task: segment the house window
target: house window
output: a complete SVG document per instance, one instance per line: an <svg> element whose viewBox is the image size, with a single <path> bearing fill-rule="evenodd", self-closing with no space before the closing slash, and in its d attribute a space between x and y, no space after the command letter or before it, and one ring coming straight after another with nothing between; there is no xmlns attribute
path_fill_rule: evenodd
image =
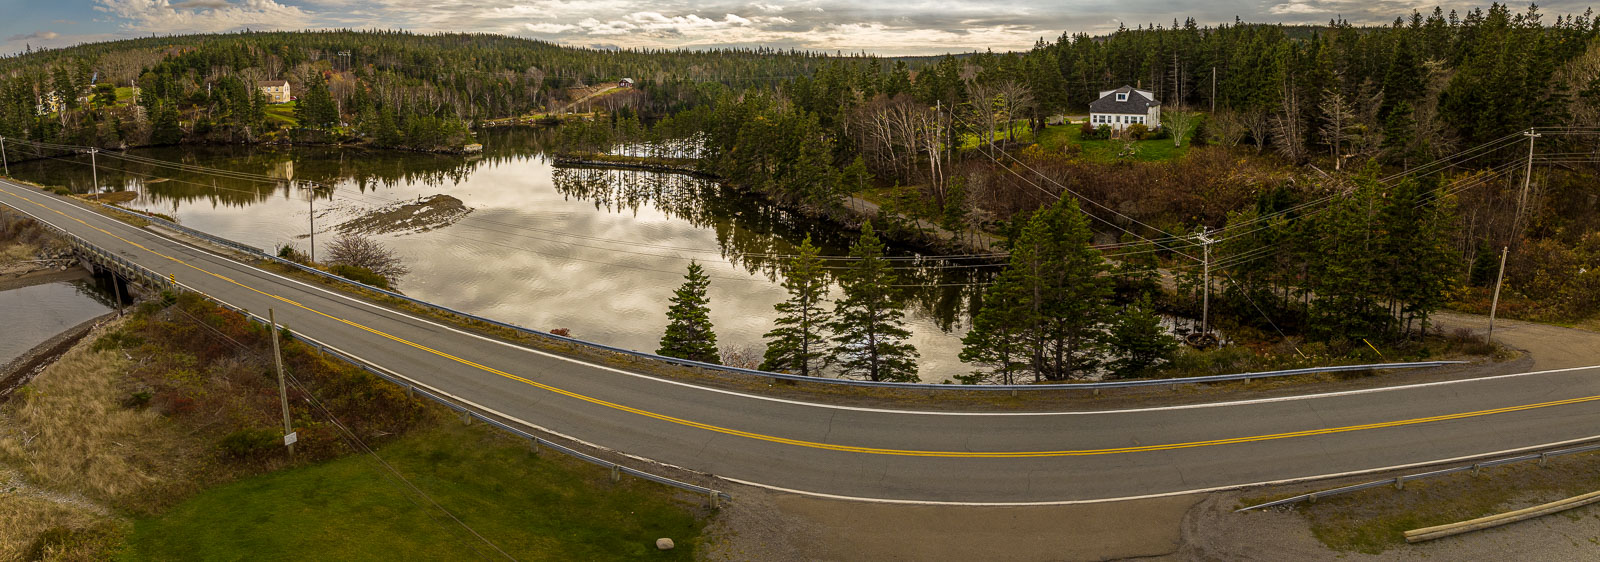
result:
<svg viewBox="0 0 1600 562"><path fill-rule="evenodd" d="M1123 102L1127 101L1128 97L1128 93L1118 93L1116 98L1118 102Z"/></svg>

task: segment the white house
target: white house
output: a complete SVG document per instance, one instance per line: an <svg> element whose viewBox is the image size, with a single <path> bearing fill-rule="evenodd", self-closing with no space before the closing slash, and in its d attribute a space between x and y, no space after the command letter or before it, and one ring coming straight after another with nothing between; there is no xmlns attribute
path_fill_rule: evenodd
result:
<svg viewBox="0 0 1600 562"><path fill-rule="evenodd" d="M1160 102L1156 101L1152 92L1127 86L1100 92L1100 98L1090 104L1090 123L1096 127L1103 124L1111 127L1113 131L1121 131L1133 124L1143 124L1151 130L1159 129L1161 121L1160 116Z"/></svg>

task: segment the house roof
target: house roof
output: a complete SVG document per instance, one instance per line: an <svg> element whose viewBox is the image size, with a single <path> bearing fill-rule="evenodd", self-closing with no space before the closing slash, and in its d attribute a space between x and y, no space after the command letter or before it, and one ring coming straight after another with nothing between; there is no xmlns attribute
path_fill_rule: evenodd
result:
<svg viewBox="0 0 1600 562"><path fill-rule="evenodd" d="M264 87L287 86L288 84L286 80L264 80L258 82L258 86Z"/></svg>
<svg viewBox="0 0 1600 562"><path fill-rule="evenodd" d="M1133 114L1142 115L1147 114L1150 107L1157 107L1161 103L1150 98L1143 91L1127 86L1105 92L1103 96L1090 104L1090 111L1094 113L1117 114ZM1116 96L1119 92L1129 94L1126 101L1117 101Z"/></svg>

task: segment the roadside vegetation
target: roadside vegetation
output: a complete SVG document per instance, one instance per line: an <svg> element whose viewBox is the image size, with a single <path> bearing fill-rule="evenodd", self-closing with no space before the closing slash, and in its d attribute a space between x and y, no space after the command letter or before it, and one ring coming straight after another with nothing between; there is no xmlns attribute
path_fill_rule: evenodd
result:
<svg viewBox="0 0 1600 562"><path fill-rule="evenodd" d="M1304 518L1316 538L1331 549L1349 553L1376 554L1405 545L1404 531L1468 520L1537 505L1595 491L1600 485L1600 468L1593 453L1569 457L1555 457L1543 468L1533 461L1481 470L1478 474L1464 473L1406 482L1403 490L1383 487L1319 499L1316 503L1299 503L1288 509ZM1600 507L1590 506L1547 516L1580 519L1600 519ZM1271 501L1279 497L1248 497L1240 499L1240 507Z"/></svg>
<svg viewBox="0 0 1600 562"><path fill-rule="evenodd" d="M0 407L0 557L30 559L152 559L241 557L263 546L291 557L321 557L330 552L374 552L379 545L407 544L445 559L488 547L452 522L430 499L502 548L535 560L577 551L598 559L655 555L653 540L665 536L677 539L680 548L660 556L690 559L707 514L663 488L646 482L609 483L606 471L562 459L534 456L526 444L481 426L467 427L442 408L409 397L397 387L288 339L283 348L292 415L299 438L293 459L284 455L277 391L266 329L189 294L140 305L134 315L77 347ZM382 458L426 497L413 492L375 459Z"/></svg>

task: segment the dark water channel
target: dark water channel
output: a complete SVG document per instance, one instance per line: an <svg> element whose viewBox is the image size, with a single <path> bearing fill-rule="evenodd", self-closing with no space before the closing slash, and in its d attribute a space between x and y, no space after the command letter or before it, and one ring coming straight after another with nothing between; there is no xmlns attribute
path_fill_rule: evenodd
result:
<svg viewBox="0 0 1600 562"><path fill-rule="evenodd" d="M452 224L428 230L410 229L376 236L403 256L412 271L398 285L407 295L535 329L568 328L574 337L652 352L666 323L665 311L690 259L703 264L711 277L711 316L722 346L741 348L759 359L763 334L772 329L773 305L785 297L778 265L808 233L827 255L845 255L853 234L803 218L731 187L682 175L634 171L555 168L546 155L549 132L529 129L496 129L479 133L486 152L470 157L337 148L215 146L138 149L130 155L335 186L314 198L318 253L336 236L336 225L395 204L446 193L473 210ZM267 182L223 177L102 157L98 172L101 189L134 191L130 207L172 215L187 226L267 249L286 243L309 246L311 192ZM919 260L910 248L891 247L907 298L906 313L926 381L943 381L969 370L956 359L974 299L995 270L971 260ZM89 192L92 183L87 157L35 161L11 167L17 177Z"/></svg>
<svg viewBox="0 0 1600 562"><path fill-rule="evenodd" d="M54 282L0 291L0 365L5 365L34 347L75 326L113 310L115 298L109 294L109 285L102 286L105 282L91 279L63 282Z"/></svg>

